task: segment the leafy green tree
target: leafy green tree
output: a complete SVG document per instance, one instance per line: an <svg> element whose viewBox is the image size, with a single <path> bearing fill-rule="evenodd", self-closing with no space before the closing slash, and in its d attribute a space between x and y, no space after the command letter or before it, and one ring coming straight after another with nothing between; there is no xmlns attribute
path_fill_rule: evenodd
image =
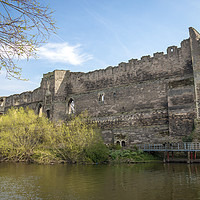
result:
<svg viewBox="0 0 200 200"><path fill-rule="evenodd" d="M33 110L28 109L24 110L23 108L17 109L11 108L8 113L0 118L0 151L4 158L8 160L18 160L31 161L35 150L40 149L44 149L46 145L48 145L49 141L47 136L54 131L54 127L52 123L48 121L45 117L40 118L36 115Z"/></svg>
<svg viewBox="0 0 200 200"><path fill-rule="evenodd" d="M20 108L16 109L12 108L4 115L0 117L0 157L6 160L19 161L26 161L44 163L57 162L62 161L71 163L84 162L105 162L108 158L108 152L103 142L100 134L95 123L91 123L86 111L68 122L68 124L62 123L53 123L45 117L40 117L35 114L33 110Z"/></svg>
<svg viewBox="0 0 200 200"><path fill-rule="evenodd" d="M1 65L0 69L4 68L7 72L8 77L14 77L20 79L21 77L21 68L15 64L14 59L19 59L22 57L28 58L31 56L35 56L35 51L37 47L47 39L51 32L55 32L56 29L54 21L52 17L52 11L49 7L39 3L40 0L0 0L0 55L0 61Z"/></svg>
<svg viewBox="0 0 200 200"><path fill-rule="evenodd" d="M87 112L84 112L70 121L69 121L67 125L63 124L59 127L60 130L56 132L57 136L55 137L54 135L51 139L54 151L58 154L65 160L72 163L81 162L90 159L90 157L86 158L85 150L94 147L93 150L95 151L96 146L93 144L100 143L104 145L99 131L98 130L96 123L90 123L90 120L88 116ZM56 142L52 139L56 139ZM89 160L92 161L94 160Z"/></svg>

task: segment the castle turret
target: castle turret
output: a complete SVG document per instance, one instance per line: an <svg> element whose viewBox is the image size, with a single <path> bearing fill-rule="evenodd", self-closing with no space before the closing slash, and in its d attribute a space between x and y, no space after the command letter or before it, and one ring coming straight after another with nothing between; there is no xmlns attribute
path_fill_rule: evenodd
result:
<svg viewBox="0 0 200 200"><path fill-rule="evenodd" d="M195 93L196 111L196 116L198 120L200 117L200 34L193 28L191 27L189 28L190 38L191 51L192 61L193 71L194 75Z"/></svg>

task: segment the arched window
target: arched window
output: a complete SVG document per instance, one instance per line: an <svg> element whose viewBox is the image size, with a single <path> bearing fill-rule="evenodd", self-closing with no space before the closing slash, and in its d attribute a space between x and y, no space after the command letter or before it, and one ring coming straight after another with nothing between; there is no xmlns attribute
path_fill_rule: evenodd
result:
<svg viewBox="0 0 200 200"><path fill-rule="evenodd" d="M120 142L118 141L117 140L116 145L119 145L120 147Z"/></svg>
<svg viewBox="0 0 200 200"><path fill-rule="evenodd" d="M45 111L47 112L47 118L50 119L50 110Z"/></svg>
<svg viewBox="0 0 200 200"><path fill-rule="evenodd" d="M0 106L2 107L4 104L4 99L2 97L0 100Z"/></svg>
<svg viewBox="0 0 200 200"><path fill-rule="evenodd" d="M42 104L39 104L38 109L38 113L39 117L42 117L42 111L43 113L42 108Z"/></svg>
<svg viewBox="0 0 200 200"><path fill-rule="evenodd" d="M101 97L101 101L104 102L104 94L102 94Z"/></svg>
<svg viewBox="0 0 200 200"><path fill-rule="evenodd" d="M75 113L75 106L74 101L71 97L68 103L68 114L71 114Z"/></svg>
<svg viewBox="0 0 200 200"><path fill-rule="evenodd" d="M98 98L99 102L104 102L105 94L104 93L100 93L98 96L99 100Z"/></svg>
<svg viewBox="0 0 200 200"><path fill-rule="evenodd" d="M123 148L124 146L125 148L125 141L123 141L121 143Z"/></svg>

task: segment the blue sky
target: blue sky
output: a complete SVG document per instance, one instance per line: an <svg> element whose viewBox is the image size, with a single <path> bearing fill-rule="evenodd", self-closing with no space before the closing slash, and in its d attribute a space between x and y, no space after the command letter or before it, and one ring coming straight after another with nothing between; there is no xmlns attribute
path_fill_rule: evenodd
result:
<svg viewBox="0 0 200 200"><path fill-rule="evenodd" d="M10 80L6 79L6 75L4 70L1 71L0 78L0 97L32 90L39 87L43 74L56 69L61 69L73 71L79 71L86 72L117 65L121 62L126 62L132 58L139 58L145 55L152 55L156 52L166 52L167 47L173 45L180 46L180 42L189 37L188 28L191 26L200 31L200 0L100 0L62 0L50 1L44 0L40 2L47 3L54 11L54 17L59 28L56 35L52 35L46 44L39 49L37 59L23 60L19 61L18 65L23 68L23 77L29 79L29 81Z"/></svg>

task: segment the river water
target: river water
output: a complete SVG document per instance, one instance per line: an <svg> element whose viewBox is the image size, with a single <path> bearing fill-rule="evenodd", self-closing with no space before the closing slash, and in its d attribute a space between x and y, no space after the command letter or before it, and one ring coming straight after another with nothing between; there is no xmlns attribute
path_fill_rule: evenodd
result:
<svg viewBox="0 0 200 200"><path fill-rule="evenodd" d="M43 165L14 163L0 163L0 200L22 199L27 200L31 199L35 200L40 199L57 200L66 199L73 200L77 199L84 200L135 200L177 200L200 199L200 165L192 164L193 165L181 164L154 164L108 165L94 165L90 166L74 165Z"/></svg>

